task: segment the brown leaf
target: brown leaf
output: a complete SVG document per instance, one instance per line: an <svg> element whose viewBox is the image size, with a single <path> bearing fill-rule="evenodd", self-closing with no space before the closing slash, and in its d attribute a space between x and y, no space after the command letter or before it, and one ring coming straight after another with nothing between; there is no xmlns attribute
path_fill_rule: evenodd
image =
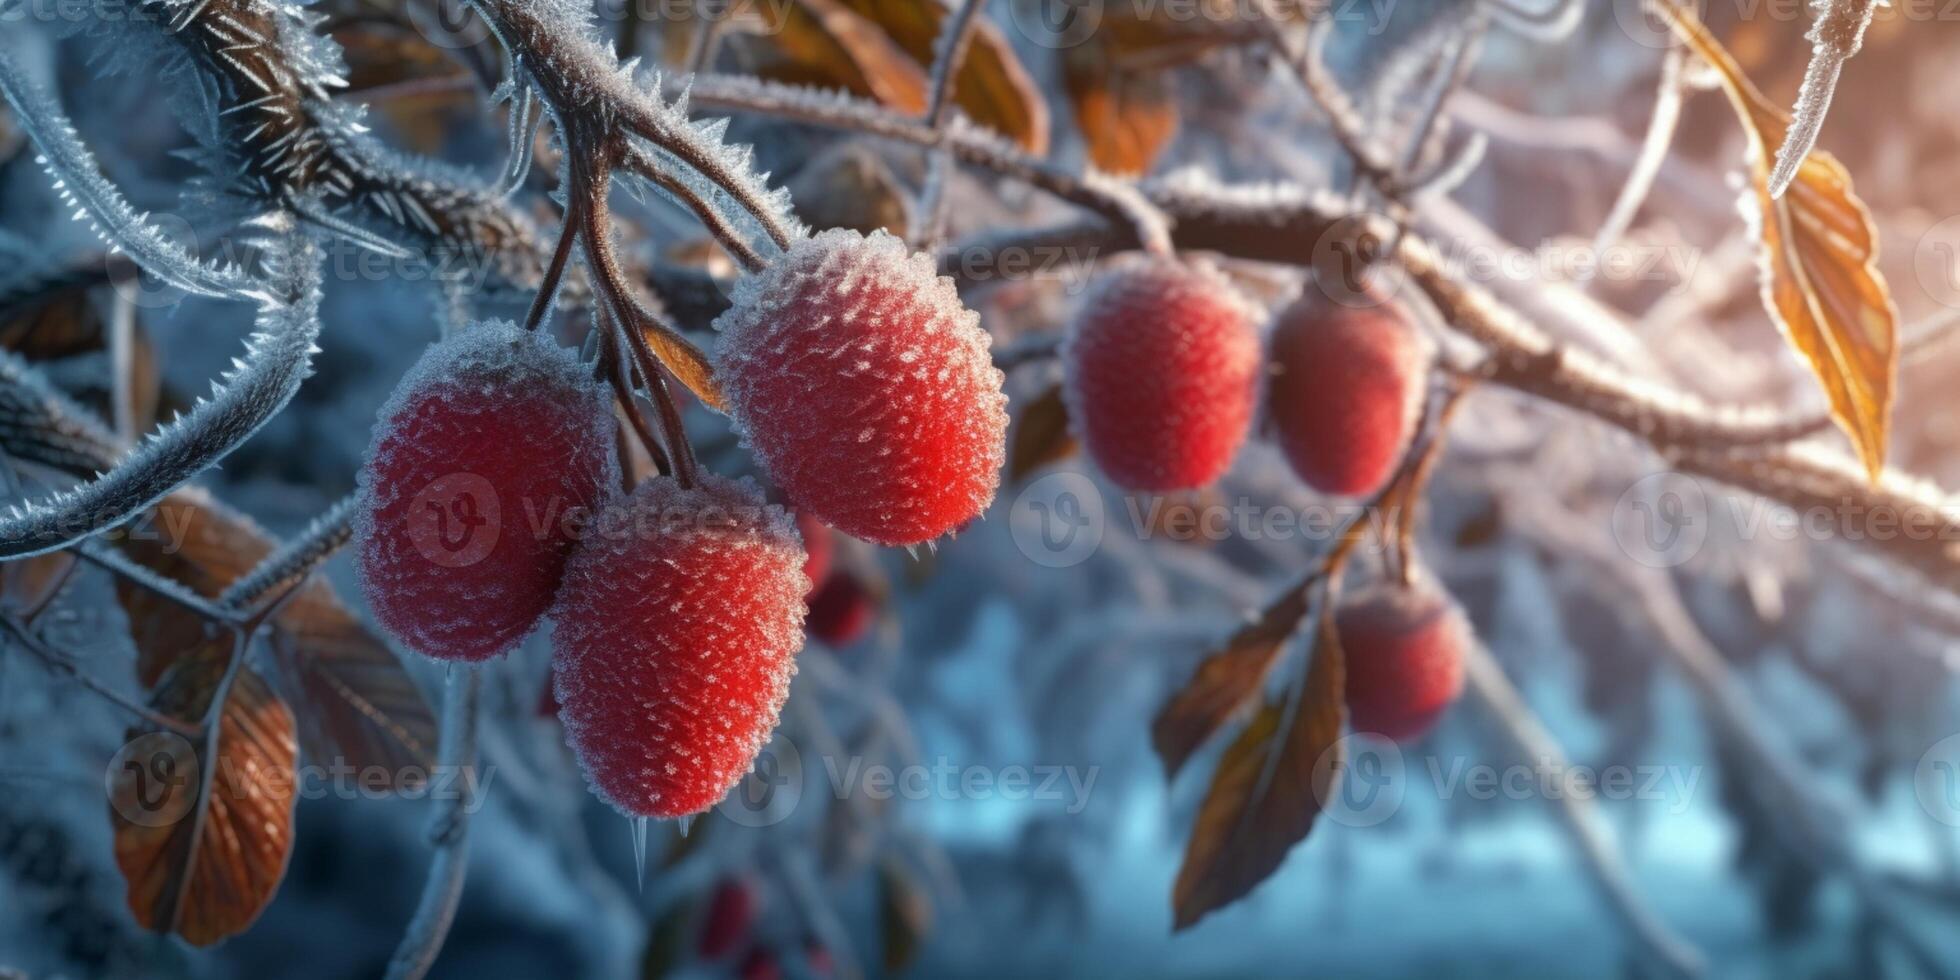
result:
<svg viewBox="0 0 1960 980"><path fill-rule="evenodd" d="M110 257L97 262L81 264L0 295L0 346L31 361L42 362L106 354L111 343L105 304L98 301L97 290L121 276L135 274L124 258ZM121 381L128 395L135 431L146 431L154 424L160 399L160 376L154 346L140 322L134 325L128 375ZM109 371L103 369L90 375L100 381L87 390L69 392L105 417L112 414Z"/></svg>
<svg viewBox="0 0 1960 980"><path fill-rule="evenodd" d="M1299 699L1290 712L1285 701L1265 705L1224 754L1197 817L1172 896L1175 929L1188 928L1208 913L1244 897L1278 868L1289 850L1310 831L1340 772L1340 737L1344 721L1345 663L1330 617L1322 615L1313 657Z"/></svg>
<svg viewBox="0 0 1960 980"><path fill-rule="evenodd" d="M953 80L953 103L976 122L1008 137L1034 155L1045 155L1049 138L1049 110L1044 96L1003 35L983 14L975 27L973 41ZM949 9L945 0L842 0L849 8L879 26L915 63L930 72L934 59L934 47Z"/></svg>
<svg viewBox="0 0 1960 980"><path fill-rule="evenodd" d="M1259 617L1234 633L1217 652L1208 657L1185 687L1159 713L1152 725L1152 744L1165 765L1167 777L1174 777L1191 755L1258 693L1276 656L1297 629L1309 608L1310 590L1294 587L1264 610Z"/></svg>
<svg viewBox="0 0 1960 980"><path fill-rule="evenodd" d="M297 749L292 715L264 680L249 669L241 669L221 714L215 758L207 757L203 747L144 726L130 729L129 737L138 750L113 771L110 808L116 861L127 883L126 900L140 925L161 932L175 932L194 945L209 946L248 927L271 900L285 872L291 849ZM201 722L219 686L232 647L228 637L178 661L165 675L150 702L158 712L192 723Z"/></svg>
<svg viewBox="0 0 1960 980"><path fill-rule="evenodd" d="M1874 480L1884 466L1898 360L1897 312L1884 279L1877 268L1876 234L1869 211L1855 193L1848 171L1828 151L1812 150L1782 199L1771 198L1769 181L1776 147L1782 144L1790 117L1766 98L1692 12L1668 2L1655 5L1679 37L1716 70L1748 136L1752 184L1765 263L1762 298L1787 339L1807 361L1829 398L1833 417L1849 438Z"/></svg>
<svg viewBox="0 0 1960 980"><path fill-rule="evenodd" d="M393 790L409 787L433 764L436 728L432 709L397 657L344 607L330 584L316 577L272 621L270 645L282 691L301 706L301 731L308 755L364 769L374 767L387 771ZM170 495L142 525L148 532L119 535L118 545L134 560L210 599L272 552L274 540L251 521L198 489L185 489ZM154 685L184 653L197 648L217 633L202 618L136 585L119 581L116 586L138 651L138 677L146 685Z"/></svg>
<svg viewBox="0 0 1960 980"><path fill-rule="evenodd" d="M1039 468L1071 457L1079 451L1078 443L1070 432L1068 415L1061 384L1057 383L1029 402L1022 410L1014 431L1007 470L1007 478L1010 483L1020 481Z"/></svg>
<svg viewBox="0 0 1960 980"><path fill-rule="evenodd" d="M888 858L879 864L880 914L882 926L884 966L887 972L896 973L903 970L915 960L932 925L933 909L930 897L914 876L896 861Z"/></svg>
<svg viewBox="0 0 1960 980"><path fill-rule="evenodd" d="M1175 133L1180 117L1171 80L1162 70L1135 71L1118 65L1113 43L1099 33L1086 42L1069 50L1063 60L1064 83L1075 114L1076 123L1086 139L1090 161L1101 171L1120 176L1139 176L1147 173Z"/></svg>
<svg viewBox="0 0 1960 980"><path fill-rule="evenodd" d="M874 99L901 112L917 114L926 108L928 84L924 71L880 28L840 0L792 0L776 33L766 39L767 58L755 70L761 77L782 82L842 89Z"/></svg>

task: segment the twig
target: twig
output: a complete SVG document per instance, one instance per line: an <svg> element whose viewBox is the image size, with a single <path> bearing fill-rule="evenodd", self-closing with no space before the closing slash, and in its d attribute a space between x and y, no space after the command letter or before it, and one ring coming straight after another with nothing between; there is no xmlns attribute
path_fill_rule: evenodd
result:
<svg viewBox="0 0 1960 980"><path fill-rule="evenodd" d="M457 789L432 818L429 833L435 852L418 906L385 974L388 980L420 980L433 965L444 944L461 899L468 863L468 820L476 806L474 778L457 779ZM441 765L469 776L476 763L476 742L481 685L481 670L471 666L453 668L447 680L439 757Z"/></svg>
<svg viewBox="0 0 1960 980"><path fill-rule="evenodd" d="M1558 783L1555 799L1562 826L1567 830L1606 901L1647 957L1676 977L1696 977L1706 972L1705 958L1694 946L1675 934L1639 894L1594 800L1577 779L1561 747L1533 713L1486 648L1473 642L1465 656L1467 691L1491 711L1519 760L1542 766Z"/></svg>

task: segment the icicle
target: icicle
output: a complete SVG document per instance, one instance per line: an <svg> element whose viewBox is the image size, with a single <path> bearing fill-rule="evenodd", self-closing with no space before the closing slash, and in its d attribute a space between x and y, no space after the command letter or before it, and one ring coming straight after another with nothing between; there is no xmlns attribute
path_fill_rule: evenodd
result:
<svg viewBox="0 0 1960 980"><path fill-rule="evenodd" d="M633 835L634 861L636 880L636 888L643 892L644 888L644 878L646 863L648 818L641 816L629 820Z"/></svg>

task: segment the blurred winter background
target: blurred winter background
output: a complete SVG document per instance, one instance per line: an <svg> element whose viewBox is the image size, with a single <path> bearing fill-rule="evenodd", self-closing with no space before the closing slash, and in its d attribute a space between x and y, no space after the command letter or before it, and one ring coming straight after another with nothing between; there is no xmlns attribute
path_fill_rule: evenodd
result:
<svg viewBox="0 0 1960 980"><path fill-rule="evenodd" d="M781 732L745 797L691 827L654 826L640 876L631 825L587 793L546 704L544 636L490 669L482 745L487 792L472 822L468 887L436 977L868 975L967 976L1633 976L1655 971L1571 830L1539 759L1523 757L1488 705L1469 697L1419 744L1363 747L1350 786L1374 795L1323 823L1251 897L1175 934L1168 899L1217 743L1171 782L1150 746L1149 721L1206 653L1301 570L1323 540L1237 533L1182 540L1149 520L1153 506L1321 509L1269 446L1257 445L1203 498L1129 499L1074 459L1006 486L989 519L918 556L839 541L838 566L864 585L873 619L808 647ZM1621 545L1614 524L1662 464L1627 438L1497 390L1468 400L1428 500L1423 551L1571 765L1629 780L1602 784L1589 816L1645 911L1724 977L1899 976L1960 973L1960 801L1951 788L1955 617L1856 548L1751 524L1769 505L1698 484L1710 534L1688 561L1655 571ZM1663 36L1630 0L1609 0L1555 45L1498 24L1448 122L1490 141L1481 165L1449 199L1424 203L1419 221L1448 246L1523 249L1491 288L1626 364L1714 397L1822 405L1762 314L1750 241L1734 205L1742 136L1719 93L1690 93L1674 150L1625 242L1655 273L1574 282L1537 248L1590 240L1626 177L1655 99ZM128 720L106 702L8 649L0 657L0 966L28 976L377 977L409 918L427 870L429 801L316 792L300 802L286 883L250 931L202 951L144 933L124 906L102 781ZM1882 14L1824 132L1878 218L1886 270L1907 325L1926 322L1958 300L1960 23L1919 7ZM201 483L275 534L289 535L350 489L374 411L437 329L441 295L429 284L359 274L329 272L318 370L292 406ZM1195 167L1220 179L1348 188L1348 169L1311 102L1257 44L1222 44L1162 69L1178 120L1153 173ZM68 32L16 4L2 41L57 92L104 166L140 205L202 227L206 214L177 196L195 170L166 97L182 76L103 73L117 35ZM473 74L494 48L460 52L420 43L397 0L324 0L314 6L351 52L355 90L382 140L491 173L503 138ZM924 170L917 150L747 117L735 123L812 222L902 226ZM66 214L20 136L0 115L0 288L99 260L98 243ZM1364 96L1472 11L1468 0L1356 0L1330 40L1330 62ZM135 310L168 417L224 369L248 326L242 307L193 300ZM1940 484L1960 484L1960 434L1944 404L1959 363L1935 349L1903 369L1892 458ZM1787 103L1808 55L1800 9L1717 0L1706 17L1762 87ZM973 282L968 294L1001 345L1057 329L1089 268ZM124 621L103 573L86 569L59 602L70 650L93 675L135 693ZM1027 545L1046 513L1019 494L1051 472L1083 473L1103 505L1100 545L1063 568ZM1024 187L966 170L950 185L952 237L1050 223L1072 212ZM1058 50L1020 29L1032 6L986 5L1053 111L1051 156L1073 167L1085 158ZM690 217L658 202L627 204L639 262L685 266L705 253ZM114 363L98 342L50 360L51 376L103 406ZM699 953L732 881L755 906L754 922L713 959ZM716 416L689 415L708 465L729 473L752 467ZM636 18L605 8L606 31L637 23L640 54L663 58L660 2ZM9 315L77 317L113 330L117 291L95 287L79 309ZM1247 264L1234 270L1269 302L1297 287L1293 272ZM1054 383L1051 365L1010 373L1017 406ZM722 70L769 59L767 36L732 40ZM441 672L410 656L408 666L435 702ZM344 557L328 568L342 598L358 597ZM1656 629L1652 606L1679 599L1671 633ZM10 321L0 336L19 348L29 331Z"/></svg>

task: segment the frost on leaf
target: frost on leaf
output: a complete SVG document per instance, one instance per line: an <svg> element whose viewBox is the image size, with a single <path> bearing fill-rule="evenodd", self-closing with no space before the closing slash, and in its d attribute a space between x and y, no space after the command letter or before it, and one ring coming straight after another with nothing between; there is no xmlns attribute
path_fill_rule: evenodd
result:
<svg viewBox="0 0 1960 980"><path fill-rule="evenodd" d="M112 252L126 253L139 267L159 279L185 291L221 298L250 291L250 280L235 269L213 267L189 253L149 221L147 214L137 212L98 168L96 162L59 106L25 77L11 59L0 52L0 90L35 147L64 202L75 209L75 218L89 221Z"/></svg>

